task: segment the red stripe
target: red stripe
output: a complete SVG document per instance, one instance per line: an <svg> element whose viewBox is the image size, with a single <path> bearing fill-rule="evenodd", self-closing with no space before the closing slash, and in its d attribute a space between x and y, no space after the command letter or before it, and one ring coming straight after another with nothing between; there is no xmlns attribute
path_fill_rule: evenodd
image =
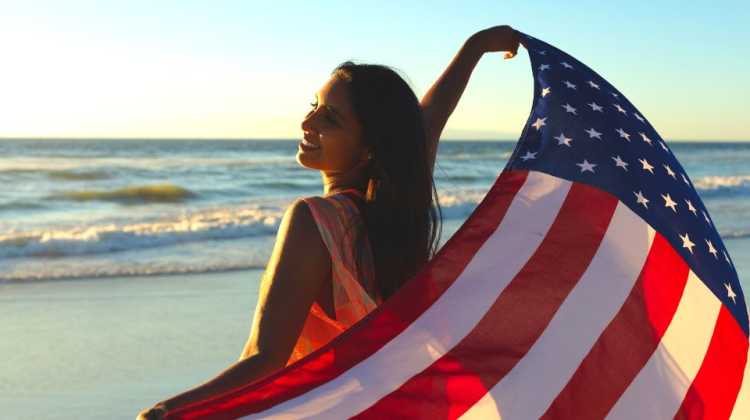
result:
<svg viewBox="0 0 750 420"><path fill-rule="evenodd" d="M689 267L663 236L657 233L655 237L643 268L636 283L618 312L594 344L567 384L548 408L542 418L551 419L573 417L584 420L604 418L654 352L672 319L680 301L689 273Z"/></svg>
<svg viewBox="0 0 750 420"><path fill-rule="evenodd" d="M371 355L400 333L424 312L454 282L481 246L497 228L518 191L523 186L528 174L527 170L503 172L472 214L425 267L393 296L374 310L358 323L324 346L300 360L263 379L216 397L177 409L167 415L164 419L195 419L209 417L213 419L235 418L261 411L302 394L336 377Z"/></svg>
<svg viewBox="0 0 750 420"><path fill-rule="evenodd" d="M517 364L545 329L557 310L589 265L605 234L618 202L615 196L586 185L574 183L543 241L522 269L497 298L493 305L471 332L444 356L400 387L357 416L357 418L457 418L472 406Z"/></svg>
<svg viewBox="0 0 750 420"><path fill-rule="evenodd" d="M701 366L688 391L675 419L725 419L729 418L741 387L748 351L748 339L734 317L726 307L722 305L711 341Z"/></svg>

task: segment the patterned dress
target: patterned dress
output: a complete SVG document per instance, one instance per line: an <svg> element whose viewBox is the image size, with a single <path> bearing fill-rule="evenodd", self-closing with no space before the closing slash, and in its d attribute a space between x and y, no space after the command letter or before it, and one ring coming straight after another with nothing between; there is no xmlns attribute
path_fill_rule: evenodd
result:
<svg viewBox="0 0 750 420"><path fill-rule="evenodd" d="M327 343L361 319L382 302L379 298L373 299L367 290L376 296L374 280L374 266L371 249L360 213L353 198L348 194L354 194L364 199L363 194L355 189L348 189L329 196L312 196L303 199L308 205L331 257L333 301L335 310L335 319L331 319L317 302L313 303L300 335L286 364L291 364ZM354 250L359 242L364 248L360 253L360 260L356 261L357 255ZM365 235L364 241L358 235Z"/></svg>

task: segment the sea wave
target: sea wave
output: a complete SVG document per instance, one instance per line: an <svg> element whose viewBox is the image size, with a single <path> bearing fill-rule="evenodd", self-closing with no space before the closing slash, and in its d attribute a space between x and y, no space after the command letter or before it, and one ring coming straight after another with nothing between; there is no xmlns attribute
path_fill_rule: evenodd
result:
<svg viewBox="0 0 750 420"><path fill-rule="evenodd" d="M71 181L88 180L95 180L108 179L112 177L110 173L100 170L94 170L92 171L51 171L47 173L48 178L52 179L67 180Z"/></svg>
<svg viewBox="0 0 750 420"><path fill-rule="evenodd" d="M244 205L169 214L157 219L93 222L80 221L73 225L0 232L0 258L22 258L26 257L49 258L112 253L140 249L166 247L181 243L232 239L275 234L285 211L292 200L284 199L272 203ZM451 192L443 191L439 192L442 214L444 219L466 219L487 192L480 189L461 189Z"/></svg>
<svg viewBox="0 0 750 420"><path fill-rule="evenodd" d="M702 177L693 182L696 189L703 192L707 192L715 194L730 194L735 193L750 192L750 175L736 175L732 176L708 176Z"/></svg>
<svg viewBox="0 0 750 420"><path fill-rule="evenodd" d="M74 191L70 191L52 195L49 197L54 199L61 198L76 201L89 201L93 200L104 201L127 202L182 202L192 198L197 197L197 194L185 188L175 185L166 183L162 184L136 186L121 188L111 191L92 190Z"/></svg>

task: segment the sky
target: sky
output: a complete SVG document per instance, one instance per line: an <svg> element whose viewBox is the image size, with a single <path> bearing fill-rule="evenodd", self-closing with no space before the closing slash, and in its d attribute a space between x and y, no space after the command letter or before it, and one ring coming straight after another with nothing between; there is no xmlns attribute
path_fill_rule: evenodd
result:
<svg viewBox="0 0 750 420"><path fill-rule="evenodd" d="M282 1L90 1L64 0L0 1L0 138L33 137L97 138L302 138L300 124L317 90L325 83L334 67L345 60L384 64L400 71L420 99L440 75L469 36L482 29L505 24L554 45L591 67L624 94L665 140L750 140L750 125L747 117L750 89L744 76L749 74L750 8L738 1L695 2L689 1L568 2L556 1ZM442 139L518 139L532 104L533 84L527 51L521 46L517 57L505 61L501 52L486 53L477 65L457 107L444 129Z"/></svg>

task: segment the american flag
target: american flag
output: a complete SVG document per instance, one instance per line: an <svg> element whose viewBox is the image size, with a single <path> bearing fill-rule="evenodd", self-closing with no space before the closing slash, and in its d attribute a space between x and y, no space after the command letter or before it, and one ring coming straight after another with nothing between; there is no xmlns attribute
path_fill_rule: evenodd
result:
<svg viewBox="0 0 750 420"><path fill-rule="evenodd" d="M581 62L545 42L521 33L521 42L530 55L534 82L534 99L531 114L510 160L476 210L424 268L400 291L337 339L296 363L260 381L173 412L166 418L453 418L510 419L559 418L665 419L669 418L750 419L750 375L748 371L748 312L734 265L706 209L681 165L656 131L623 94Z"/></svg>

